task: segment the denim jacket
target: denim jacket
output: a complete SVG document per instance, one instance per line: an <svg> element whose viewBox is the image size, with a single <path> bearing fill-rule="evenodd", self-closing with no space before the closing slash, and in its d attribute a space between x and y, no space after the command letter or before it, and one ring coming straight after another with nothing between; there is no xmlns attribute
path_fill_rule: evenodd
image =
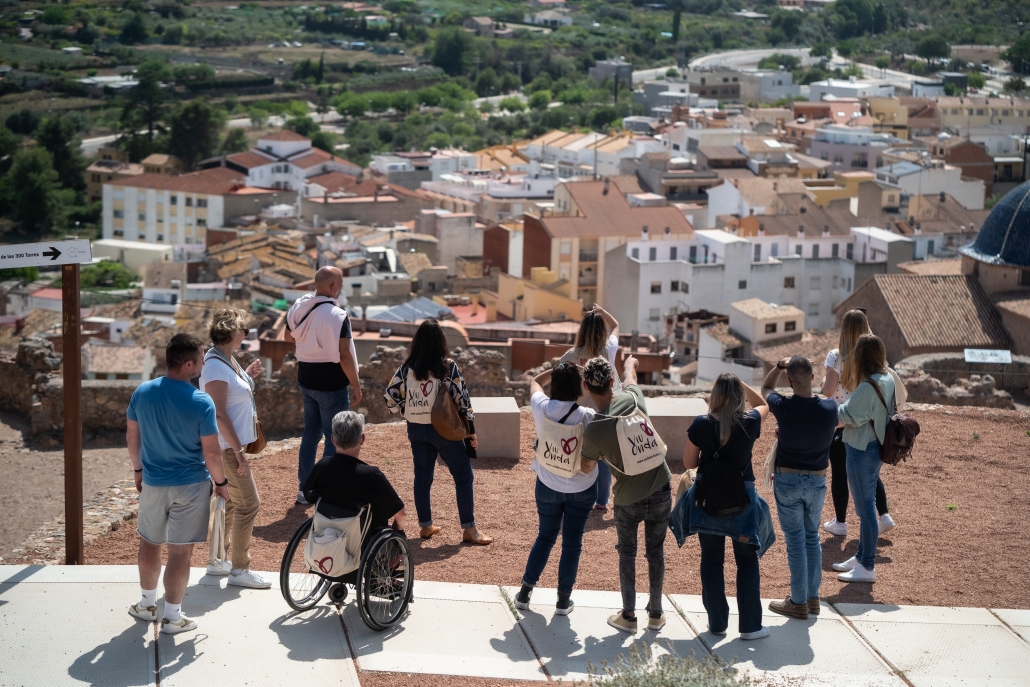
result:
<svg viewBox="0 0 1030 687"><path fill-rule="evenodd" d="M746 538L748 543L758 547L758 556L762 557L776 539L768 503L757 493L754 482L744 481L745 488L751 500L751 505L742 512L732 516L716 517L706 514L694 499L697 482L678 500L670 516L669 526L673 533L679 547L683 546L688 536L699 533L727 536L736 539Z"/></svg>

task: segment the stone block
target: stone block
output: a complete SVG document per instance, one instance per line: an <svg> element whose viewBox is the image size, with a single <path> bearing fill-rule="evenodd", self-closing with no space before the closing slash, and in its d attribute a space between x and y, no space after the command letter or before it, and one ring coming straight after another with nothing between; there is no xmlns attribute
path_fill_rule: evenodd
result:
<svg viewBox="0 0 1030 687"><path fill-rule="evenodd" d="M648 414L657 433L668 445L667 462L676 465L681 463L687 439L687 430L696 416L708 413L708 405L702 398L657 397L646 399Z"/></svg>
<svg viewBox="0 0 1030 687"><path fill-rule="evenodd" d="M474 421L479 445L477 451L478 456L486 458L509 458L517 460L520 456L520 422L521 416L518 405L513 397L471 397L471 404L475 417Z"/></svg>

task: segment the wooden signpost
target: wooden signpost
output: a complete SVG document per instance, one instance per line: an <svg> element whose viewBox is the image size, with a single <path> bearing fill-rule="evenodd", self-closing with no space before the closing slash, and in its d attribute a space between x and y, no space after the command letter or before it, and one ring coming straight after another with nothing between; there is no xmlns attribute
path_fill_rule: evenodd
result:
<svg viewBox="0 0 1030 687"><path fill-rule="evenodd" d="M54 242L0 246L0 269L27 267L42 267L60 265L62 269L62 324L63 346L65 488L65 519L66 565L83 565L83 494L80 333L81 325L79 274L80 264L92 262L90 241L74 239Z"/></svg>

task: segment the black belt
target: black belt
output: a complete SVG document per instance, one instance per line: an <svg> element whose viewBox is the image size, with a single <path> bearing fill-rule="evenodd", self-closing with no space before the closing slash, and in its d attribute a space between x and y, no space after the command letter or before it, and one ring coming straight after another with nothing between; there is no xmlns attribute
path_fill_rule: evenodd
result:
<svg viewBox="0 0 1030 687"><path fill-rule="evenodd" d="M818 470L803 470L781 467L775 467L775 473L797 474L804 476L826 476L826 469Z"/></svg>

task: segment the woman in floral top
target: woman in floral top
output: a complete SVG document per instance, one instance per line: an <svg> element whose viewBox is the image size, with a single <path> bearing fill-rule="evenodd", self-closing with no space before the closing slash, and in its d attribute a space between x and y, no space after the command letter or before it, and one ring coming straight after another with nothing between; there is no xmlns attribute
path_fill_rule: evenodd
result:
<svg viewBox="0 0 1030 687"><path fill-rule="evenodd" d="M421 536L427 540L442 529L433 524L430 494L438 457L446 464L455 482L458 511L463 532L462 541L479 545L491 544L493 539L479 532L474 519L473 470L464 442L446 440L433 427L431 417L432 409L441 386L445 386L458 406L459 413L469 421L470 445L475 449L478 444L473 422L474 416L467 387L454 361L449 358L445 333L436 320L427 318L419 327L409 347L407 358L395 373L385 393L386 404L391 413L401 413L405 418L414 461L414 495Z"/></svg>

